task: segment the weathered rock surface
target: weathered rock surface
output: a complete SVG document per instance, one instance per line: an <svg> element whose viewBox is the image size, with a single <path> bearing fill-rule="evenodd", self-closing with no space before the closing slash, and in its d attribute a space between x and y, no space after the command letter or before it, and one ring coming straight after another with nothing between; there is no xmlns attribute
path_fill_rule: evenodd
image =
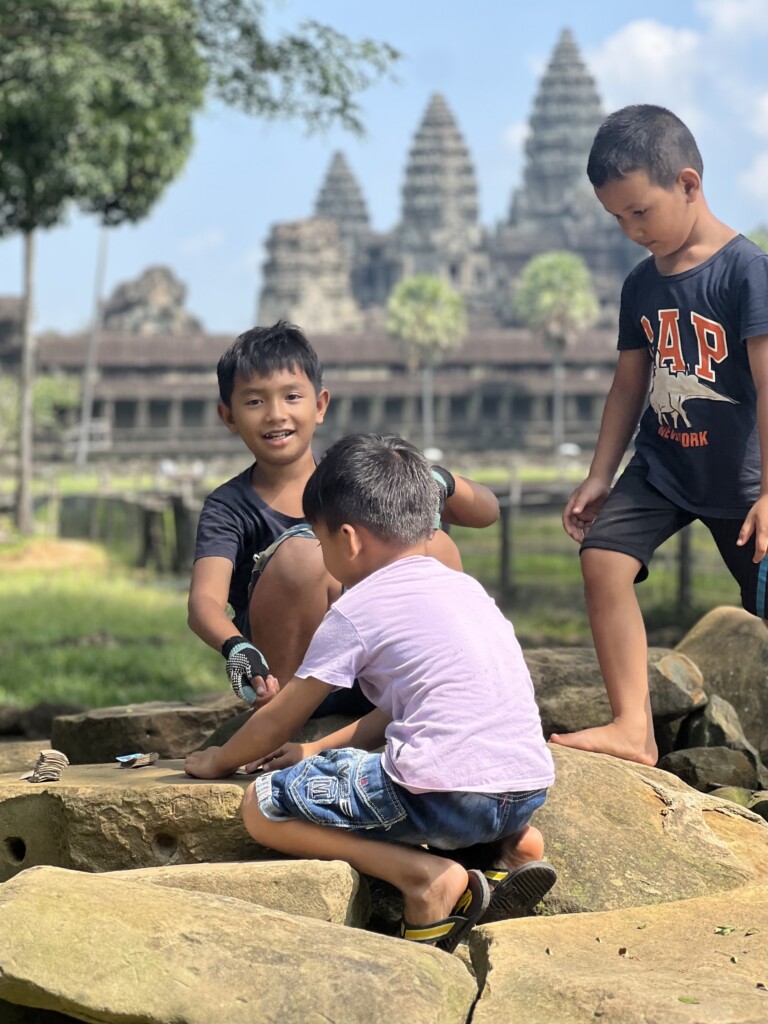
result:
<svg viewBox="0 0 768 1024"><path fill-rule="evenodd" d="M366 884L348 864L338 861L293 860L283 861L175 865L171 867L138 869L110 873L107 877L234 898L292 914L354 927L365 927L370 913L370 902Z"/></svg>
<svg viewBox="0 0 768 1024"><path fill-rule="evenodd" d="M33 740L0 741L0 773L23 772L32 770L42 749L50 749L50 741L35 739Z"/></svg>
<svg viewBox="0 0 768 1024"><path fill-rule="evenodd" d="M761 818L736 804L697 792L666 772L609 757L553 746L557 779L545 804L533 818L544 834L546 854L558 871L558 882L544 902L548 913L598 911L660 903L733 889L768 878L768 827Z"/></svg>
<svg viewBox="0 0 768 1024"><path fill-rule="evenodd" d="M554 732L568 732L610 722L611 712L595 651L587 649L556 648L528 650L523 653L531 674L546 736ZM702 688L702 676L696 664L688 658L666 648L650 648L648 656L649 679L654 718L664 720L681 718L706 703L706 695Z"/></svg>
<svg viewBox="0 0 768 1024"><path fill-rule="evenodd" d="M88 871L103 871L191 863L275 858L273 853L257 845L247 834L238 814L243 792L251 779L242 775L215 782L191 779L184 774L182 762L161 761L141 769L123 769L113 765L69 766L57 783L30 784L14 775L0 776L0 882L33 865L48 864Z"/></svg>
<svg viewBox="0 0 768 1024"><path fill-rule="evenodd" d="M92 1022L130 1021L135 1024L187 1024L334 1021L357 1024L380 1020L407 1020L422 1024L466 1024L477 988L462 962L437 950L323 922L295 917L234 899L156 887L149 901L146 886L112 877L38 867L0 886L0 999L62 1012Z"/></svg>
<svg viewBox="0 0 768 1024"><path fill-rule="evenodd" d="M471 955L483 990L473 1015L473 1024L506 1024L519 1020L531 1024L699 1024L763 1024L768 1018L768 885L658 906L594 914L520 919L475 929L470 938Z"/></svg>
<svg viewBox="0 0 768 1024"><path fill-rule="evenodd" d="M112 761L116 756L135 752L146 753L156 751L163 758L181 758L198 747L220 724L233 718L244 707L231 692L205 696L182 702L149 702L129 706L93 709L82 714L61 716L54 720L51 731L51 744L66 754L72 764L97 764Z"/></svg>
<svg viewBox="0 0 768 1024"><path fill-rule="evenodd" d="M723 747L742 752L755 767L761 784L768 782L768 774L757 750L749 741L744 732L743 726L733 705L716 694L712 694L704 707L688 715L681 724L675 743L679 749L699 747Z"/></svg>
<svg viewBox="0 0 768 1024"><path fill-rule="evenodd" d="M722 746L718 747L698 747L673 751L661 758L658 764L659 768L675 775L693 788L705 792L724 787L735 787L753 790L758 787L758 777L754 764L744 753Z"/></svg>
<svg viewBox="0 0 768 1024"><path fill-rule="evenodd" d="M735 708L748 739L760 752L765 762L768 758L768 632L760 619L739 608L724 606L711 610L695 625L677 646L676 650L689 656L702 670L705 690L709 695L716 694L728 701Z"/></svg>
<svg viewBox="0 0 768 1024"><path fill-rule="evenodd" d="M329 735L353 721L355 717L342 715L330 715L319 718L309 720L299 731L293 739L298 742L311 742L325 735ZM221 746L251 717L253 711L240 711L235 716L224 722L200 744L200 750L212 745ZM242 704L238 704L238 709L242 709Z"/></svg>

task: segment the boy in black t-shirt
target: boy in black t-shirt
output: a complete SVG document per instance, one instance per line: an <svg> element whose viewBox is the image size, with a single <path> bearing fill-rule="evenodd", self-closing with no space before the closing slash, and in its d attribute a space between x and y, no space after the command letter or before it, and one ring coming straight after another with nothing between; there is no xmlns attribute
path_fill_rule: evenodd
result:
<svg viewBox="0 0 768 1024"><path fill-rule="evenodd" d="M219 416L231 433L239 435L256 460L248 469L212 492L206 500L200 517L188 606L190 627L204 641L224 654L234 691L247 703L260 706L278 692L274 679L284 682L292 678L320 621L342 588L325 568L320 547L303 516L302 499L305 484L316 467L310 444L317 424L322 423L329 400L317 354L300 329L281 321L269 328L254 328L240 335L216 366L220 393ZM435 466L445 498L443 520L468 526L488 526L498 518L498 502L487 488ZM439 529L430 543L430 553L450 567L460 569L462 563L454 542ZM353 707L353 713L364 713L369 707ZM233 620L227 613L228 604L234 610Z"/></svg>
<svg viewBox="0 0 768 1024"><path fill-rule="evenodd" d="M702 192L702 160L690 131L675 115L661 107L629 106L609 116L596 134L586 170L599 200L628 237L652 253L627 276L622 293L618 343L619 357L589 474L569 499L562 518L567 533L581 544L581 562L591 628L614 719L609 725L551 738L555 742L652 765L657 761L648 688L646 635L633 584L646 578L652 554L666 539L697 518L708 526L728 568L740 584L744 608L767 619L768 524L768 254L713 216ZM612 491L612 480L640 419L634 457Z"/></svg>

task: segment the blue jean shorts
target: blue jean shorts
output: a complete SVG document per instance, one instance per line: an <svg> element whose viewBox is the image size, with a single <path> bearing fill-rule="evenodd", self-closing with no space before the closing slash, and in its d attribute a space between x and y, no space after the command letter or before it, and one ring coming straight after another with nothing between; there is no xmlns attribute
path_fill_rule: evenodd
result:
<svg viewBox="0 0 768 1024"><path fill-rule="evenodd" d="M546 790L492 794L460 792L412 793L393 781L382 768L382 755L351 748L325 750L288 768L263 775L254 783L261 813L272 820L297 819L324 826L340 828L368 837L414 845L426 844L447 850L500 840L524 827L535 810L545 802Z"/></svg>

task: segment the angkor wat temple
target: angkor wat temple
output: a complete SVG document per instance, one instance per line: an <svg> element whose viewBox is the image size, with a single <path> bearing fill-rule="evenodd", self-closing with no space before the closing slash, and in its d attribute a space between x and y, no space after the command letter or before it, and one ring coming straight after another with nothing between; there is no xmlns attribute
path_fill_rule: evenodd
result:
<svg viewBox="0 0 768 1024"><path fill-rule="evenodd" d="M332 400L326 422L317 434L320 448L345 433L360 430L396 431L420 443L420 383L384 330L384 303L397 280L418 273L442 275L465 297L469 314L468 337L434 372L436 441L447 450L551 449L551 354L541 340L513 320L511 296L524 264L535 254L558 249L579 253L590 268L602 308L600 323L567 352L566 436L586 447L594 441L615 358L615 322L621 281L642 252L626 241L596 200L585 176L586 155L603 113L597 89L569 31L562 32L534 97L522 184L512 190L507 218L492 228L478 223L478 190L472 159L447 101L437 94L430 100L406 158L400 221L388 232L372 231L363 192L342 153L336 154L319 189L313 217L274 225L268 239L258 320L268 324L282 317L301 325L319 350ZM208 334L184 308L184 288L165 268L152 268L137 281L119 287L107 305L99 349L94 414L104 427L105 451L113 456L200 456L237 453L239 443L217 422L215 364L231 337ZM87 336L41 336L38 361L42 372L80 373L85 360ZM11 370L18 362L18 336L0 330L0 367Z"/></svg>

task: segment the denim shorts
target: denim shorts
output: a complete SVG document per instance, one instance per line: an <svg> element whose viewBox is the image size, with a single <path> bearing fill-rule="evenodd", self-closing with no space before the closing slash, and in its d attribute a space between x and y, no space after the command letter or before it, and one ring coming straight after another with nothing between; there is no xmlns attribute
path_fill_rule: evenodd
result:
<svg viewBox="0 0 768 1024"><path fill-rule="evenodd" d="M286 769L265 774L255 782L256 794L261 812L270 819L300 819L314 824L345 829L365 836L414 845L426 844L448 850L497 841L523 828L535 810L545 802L546 790L492 794L468 792L444 792L412 793L393 781L382 768L382 755L351 748L326 750Z"/></svg>

